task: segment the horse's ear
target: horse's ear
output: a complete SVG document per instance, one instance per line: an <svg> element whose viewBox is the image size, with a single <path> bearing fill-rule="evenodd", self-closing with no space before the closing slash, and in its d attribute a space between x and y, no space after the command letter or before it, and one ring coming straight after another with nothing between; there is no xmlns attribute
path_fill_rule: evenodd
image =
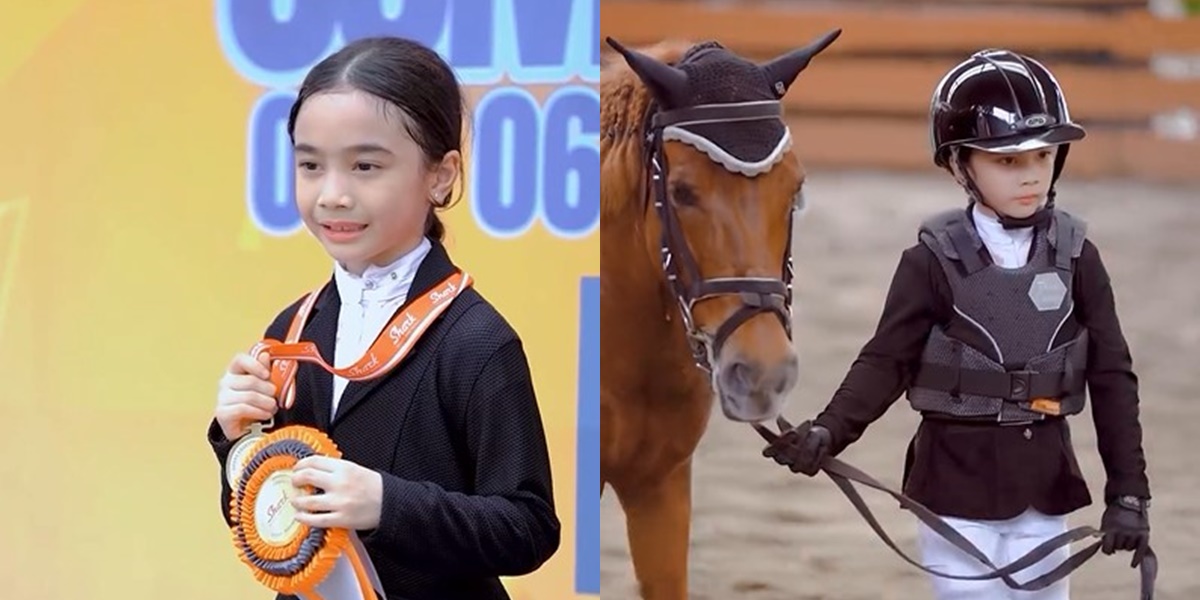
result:
<svg viewBox="0 0 1200 600"><path fill-rule="evenodd" d="M808 45L778 57L761 66L777 96L781 98L797 77L808 65L812 58L824 50L838 38L843 31L839 28L827 33Z"/></svg>
<svg viewBox="0 0 1200 600"><path fill-rule="evenodd" d="M639 78L649 89L659 103L665 108L677 107L679 99L686 98L688 84L687 75L684 71L659 61L646 55L627 48L610 37L605 37L606 43L622 55L627 63Z"/></svg>

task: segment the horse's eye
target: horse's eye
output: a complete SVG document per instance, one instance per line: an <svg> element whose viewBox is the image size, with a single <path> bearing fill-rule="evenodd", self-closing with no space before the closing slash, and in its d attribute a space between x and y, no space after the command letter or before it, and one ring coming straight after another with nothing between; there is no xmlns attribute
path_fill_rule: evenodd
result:
<svg viewBox="0 0 1200 600"><path fill-rule="evenodd" d="M698 204L698 199L692 187L683 183L675 183L671 188L671 194L674 200L681 205L692 206Z"/></svg>

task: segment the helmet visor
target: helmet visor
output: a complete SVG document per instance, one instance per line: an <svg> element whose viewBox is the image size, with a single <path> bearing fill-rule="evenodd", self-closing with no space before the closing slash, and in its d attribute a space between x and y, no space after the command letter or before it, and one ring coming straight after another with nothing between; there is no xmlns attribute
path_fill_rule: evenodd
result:
<svg viewBox="0 0 1200 600"><path fill-rule="evenodd" d="M1085 137L1085 131L1080 127L1072 123L1059 123L1055 117L1042 113L1027 115L1021 115L996 106L978 106L974 112L974 135L961 141L963 145L988 151L1005 153L1027 151L1077 141Z"/></svg>

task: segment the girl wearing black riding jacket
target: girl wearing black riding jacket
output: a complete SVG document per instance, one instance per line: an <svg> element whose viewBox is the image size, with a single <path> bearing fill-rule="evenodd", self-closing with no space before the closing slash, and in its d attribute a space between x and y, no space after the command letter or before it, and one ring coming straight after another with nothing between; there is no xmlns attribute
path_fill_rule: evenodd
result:
<svg viewBox="0 0 1200 600"><path fill-rule="evenodd" d="M842 452L903 393L924 418L909 445L903 477L904 493L941 516L1001 567L1066 529L1068 514L1092 502L1073 451L1067 418L1084 410L1086 387L1106 473L1103 552L1133 551L1136 567L1149 545L1149 487L1142 445L1137 380L1119 323L1109 276L1081 220L1055 208L1055 184L1063 169L1071 142L1085 138L1085 130L1071 121L1065 97L1053 75L1034 59L1001 49L976 52L941 78L931 101L931 131L935 164L948 170L968 194L968 206L933 215L920 226L917 243L903 252L874 337L865 346L825 410L768 445L763 454L795 471L814 476L824 458ZM1068 579L1034 593L1012 591L1001 580L969 581L933 578L937 599L1015 598L1045 600L1068 598ZM991 570L920 523L918 539L925 566L954 575L983 574ZM1056 567L1070 555L1066 546L1016 577L1025 582Z"/></svg>

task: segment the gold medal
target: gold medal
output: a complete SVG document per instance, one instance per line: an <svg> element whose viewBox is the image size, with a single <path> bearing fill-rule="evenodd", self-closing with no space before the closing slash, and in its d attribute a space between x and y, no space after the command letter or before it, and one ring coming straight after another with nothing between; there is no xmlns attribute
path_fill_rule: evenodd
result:
<svg viewBox="0 0 1200 600"><path fill-rule="evenodd" d="M250 457L250 450L261 440L266 437L263 431L263 424L256 422L250 426L250 431L238 441L230 451L225 464L227 480L231 488L236 488L244 468Z"/></svg>

